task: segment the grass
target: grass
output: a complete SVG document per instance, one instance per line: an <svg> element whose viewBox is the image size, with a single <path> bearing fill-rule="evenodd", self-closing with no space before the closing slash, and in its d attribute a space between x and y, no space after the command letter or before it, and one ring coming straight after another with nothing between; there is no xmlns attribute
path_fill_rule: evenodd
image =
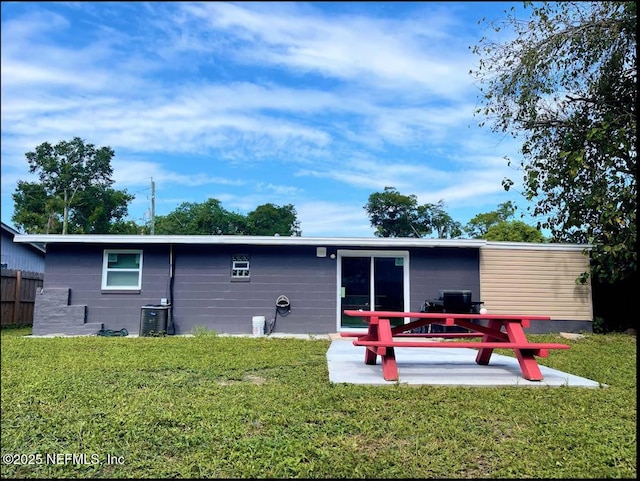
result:
<svg viewBox="0 0 640 481"><path fill-rule="evenodd" d="M1 422L2 478L521 478L636 478L636 338L622 334L593 335L571 342L554 335L528 335L533 341L570 343L571 350L552 352L539 363L606 384L607 388L573 388L376 386L329 384L326 356L329 340L225 337L201 330L193 337L125 338L121 337L29 338L30 329L10 329L1 333ZM6 455L21 454L30 465L7 464ZM84 454L86 459L63 457Z"/></svg>

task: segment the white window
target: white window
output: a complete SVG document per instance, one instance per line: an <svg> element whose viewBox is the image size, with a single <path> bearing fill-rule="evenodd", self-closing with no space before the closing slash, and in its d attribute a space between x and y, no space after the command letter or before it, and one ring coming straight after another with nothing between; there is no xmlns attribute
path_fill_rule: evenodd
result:
<svg viewBox="0 0 640 481"><path fill-rule="evenodd" d="M103 259L102 282L102 290L141 290L142 266L142 250L105 250Z"/></svg>
<svg viewBox="0 0 640 481"><path fill-rule="evenodd" d="M246 254L234 254L232 258L231 279L249 279L250 275L250 256Z"/></svg>

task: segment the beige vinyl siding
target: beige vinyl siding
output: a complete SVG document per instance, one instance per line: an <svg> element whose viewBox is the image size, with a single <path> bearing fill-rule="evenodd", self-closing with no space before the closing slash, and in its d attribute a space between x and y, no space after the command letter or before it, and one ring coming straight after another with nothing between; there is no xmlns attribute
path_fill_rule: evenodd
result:
<svg viewBox="0 0 640 481"><path fill-rule="evenodd" d="M588 268L588 257L579 250L539 249L513 249L482 247L480 251L480 271L481 299L490 313L501 314L517 314L548 315L553 320L583 320L592 321L592 300L590 284L582 285L575 283L575 279Z"/></svg>

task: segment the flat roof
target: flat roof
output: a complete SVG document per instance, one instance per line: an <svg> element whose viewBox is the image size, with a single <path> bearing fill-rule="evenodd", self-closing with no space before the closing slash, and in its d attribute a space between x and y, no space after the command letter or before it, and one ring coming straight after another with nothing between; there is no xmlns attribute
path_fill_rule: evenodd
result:
<svg viewBox="0 0 640 481"><path fill-rule="evenodd" d="M150 244L189 244L212 245L250 245L283 246L291 245L304 246L366 247L384 248L437 247L477 248L533 249L550 250L582 250L592 248L586 244L505 242L489 241L482 239L445 239L423 238L339 237L270 236L220 235L122 235L100 234L73 234L69 235L53 234L16 234L13 242L29 243L62 244L106 244L110 245L119 244L139 245Z"/></svg>

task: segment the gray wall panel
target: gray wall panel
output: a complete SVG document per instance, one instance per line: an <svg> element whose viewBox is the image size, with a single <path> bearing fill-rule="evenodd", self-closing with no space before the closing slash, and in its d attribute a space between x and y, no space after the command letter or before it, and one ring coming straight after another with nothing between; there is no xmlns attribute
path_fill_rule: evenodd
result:
<svg viewBox="0 0 640 481"><path fill-rule="evenodd" d="M476 301L480 300L479 253L478 249L440 248L414 250L410 250L411 286L411 311L419 311L425 300L439 297L439 289L470 289L472 293L472 299Z"/></svg>
<svg viewBox="0 0 640 481"><path fill-rule="evenodd" d="M13 242L13 233L5 231L3 223L0 242L0 259L2 266L6 265L6 269L12 269L39 273L44 272L45 265L44 254L35 248L28 244L19 244Z"/></svg>
<svg viewBox="0 0 640 481"><path fill-rule="evenodd" d="M117 330L125 328L132 334L138 334L141 306L149 304L159 304L161 297L168 297L169 265L168 246L146 246L143 250L143 263L142 288L140 292L101 292L102 265L104 247L99 245L72 245L50 244L48 248L44 287L66 287L70 289L70 305L87 305L87 323L104 323L104 328ZM137 248L128 245L117 246L122 249Z"/></svg>
<svg viewBox="0 0 640 481"><path fill-rule="evenodd" d="M335 261L328 258L317 258L314 247L291 247L281 248L254 246L241 246L237 247L219 246L214 250L206 246L176 247L176 278L175 283L174 318L178 332L188 332L197 326L205 326L218 332L237 333L251 333L253 316L264 316L268 320L274 318L276 311L275 302L279 295L286 295L291 303L291 310L286 317L278 315L275 331L297 333L327 333L335 330ZM247 254L251 255L250 268L250 282L239 282L230 280L232 254ZM286 248L286 256L282 255Z"/></svg>
<svg viewBox="0 0 640 481"><path fill-rule="evenodd" d="M264 316L267 320L275 318L275 302L279 295L286 295L291 302L291 311L285 316L278 313L275 332L324 334L336 331L336 260L325 257L317 258L315 247L302 246L271 247L267 246L174 246L175 273L173 299L173 314L177 334L190 333L195 327L203 326L221 333L251 333L253 316ZM71 304L87 305L87 322L103 323L106 329L120 330L124 327L133 334L138 334L141 307L148 304L157 305L163 297L169 298L169 245L150 245L143 248L143 279L141 292L131 293L104 292L100 290L103 253L103 246L51 244L48 249L45 287L65 287L70 289ZM479 290L478 253L476 249L410 249L411 291L411 310L419 310L425 299L438 296L438 290L446 288L472 289L475 301ZM233 254L249 254L251 258L251 276L249 282L236 282L231 280L231 260ZM124 249L132 246L117 246Z"/></svg>

